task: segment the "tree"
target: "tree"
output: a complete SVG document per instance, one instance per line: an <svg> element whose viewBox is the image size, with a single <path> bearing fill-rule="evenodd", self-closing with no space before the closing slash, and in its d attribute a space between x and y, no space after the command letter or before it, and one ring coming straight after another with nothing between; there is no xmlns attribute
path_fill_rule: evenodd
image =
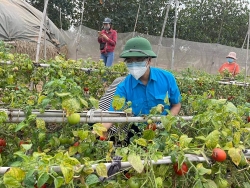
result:
<svg viewBox="0 0 250 188"><path fill-rule="evenodd" d="M182 0L183 4L185 5L185 9L180 10L177 26L177 37L186 40L208 43L219 43L225 45L237 47L241 47L248 29L248 17L249 11L248 7L249 3L248 1L238 0L209 0L211 1L203 0Z"/></svg>
<svg viewBox="0 0 250 188"><path fill-rule="evenodd" d="M73 12L76 7L77 7L77 3L73 1L63 0L49 0L47 8L47 15L55 25L59 28L61 28L60 17L60 10L61 8L62 22L62 28L64 29L68 29L71 23L70 21L73 17ZM27 2L36 8L41 11L43 11L44 7L44 0L26 0Z"/></svg>

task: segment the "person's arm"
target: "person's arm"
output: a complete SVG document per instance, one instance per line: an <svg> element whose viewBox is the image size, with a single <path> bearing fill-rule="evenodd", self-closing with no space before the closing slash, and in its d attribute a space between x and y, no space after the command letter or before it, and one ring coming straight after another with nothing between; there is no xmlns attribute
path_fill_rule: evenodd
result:
<svg viewBox="0 0 250 188"><path fill-rule="evenodd" d="M178 115L179 112L181 108L181 103L177 103L179 104L173 104L170 110L170 113L174 116Z"/></svg>
<svg viewBox="0 0 250 188"><path fill-rule="evenodd" d="M101 30L98 34L98 42L101 43L103 42L102 37L103 39L102 34L103 32Z"/></svg>
<svg viewBox="0 0 250 188"><path fill-rule="evenodd" d="M236 64L235 73L235 75L240 73L240 68L238 64Z"/></svg>
<svg viewBox="0 0 250 188"><path fill-rule="evenodd" d="M112 32L112 39L110 38L108 38L108 36L104 34L102 35L104 40L112 46L115 46L117 41L117 33L114 29Z"/></svg>

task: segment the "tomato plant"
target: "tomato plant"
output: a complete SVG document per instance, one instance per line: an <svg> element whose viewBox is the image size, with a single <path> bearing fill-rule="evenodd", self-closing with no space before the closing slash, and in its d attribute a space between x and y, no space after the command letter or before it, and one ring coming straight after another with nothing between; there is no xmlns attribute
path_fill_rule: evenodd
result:
<svg viewBox="0 0 250 188"><path fill-rule="evenodd" d="M188 171L188 167L186 163L184 162L181 166L179 170L178 167L178 163L174 163L173 166L174 170L177 175L181 176L187 173Z"/></svg>
<svg viewBox="0 0 250 188"><path fill-rule="evenodd" d="M219 148L214 148L212 154L212 158L216 161L221 162L225 161L227 156L225 151Z"/></svg>
<svg viewBox="0 0 250 188"><path fill-rule="evenodd" d="M46 184L44 184L39 188L46 188ZM38 188L37 183L36 185L35 183L34 188Z"/></svg>

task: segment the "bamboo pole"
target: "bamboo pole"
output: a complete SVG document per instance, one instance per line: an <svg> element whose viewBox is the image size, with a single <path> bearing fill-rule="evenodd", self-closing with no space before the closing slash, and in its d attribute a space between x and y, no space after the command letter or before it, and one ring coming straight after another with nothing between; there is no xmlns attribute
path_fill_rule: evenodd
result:
<svg viewBox="0 0 250 188"><path fill-rule="evenodd" d="M173 0L169 0L169 3L167 5L166 15L165 16L163 25L160 38L159 41L157 51L157 56L158 57L159 51L159 50L162 45L162 39L164 32L166 24L166 22L168 18L169 11L171 2ZM158 59L159 58L156 58L156 61L155 66L159 65L158 64Z"/></svg>
<svg viewBox="0 0 250 188"><path fill-rule="evenodd" d="M140 7L140 3L142 2L139 2L139 4L137 14L135 23L133 33L133 38L135 34L135 31L137 24L139 13Z"/></svg>
<svg viewBox="0 0 250 188"><path fill-rule="evenodd" d="M175 43L176 31L177 19L178 13L179 1L177 0L175 0L176 7L175 8L174 26L174 31L173 38L172 53L172 57L171 66L171 70L173 70L174 66L175 51Z"/></svg>

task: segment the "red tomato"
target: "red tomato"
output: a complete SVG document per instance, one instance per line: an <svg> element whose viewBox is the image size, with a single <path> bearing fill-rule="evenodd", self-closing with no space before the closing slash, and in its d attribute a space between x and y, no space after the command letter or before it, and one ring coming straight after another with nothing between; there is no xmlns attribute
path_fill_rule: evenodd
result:
<svg viewBox="0 0 250 188"><path fill-rule="evenodd" d="M127 179L131 178L131 174L127 172L125 175Z"/></svg>
<svg viewBox="0 0 250 188"><path fill-rule="evenodd" d="M5 140L0 138L0 146L1 146L5 147L6 145L6 141Z"/></svg>
<svg viewBox="0 0 250 188"><path fill-rule="evenodd" d="M173 166L174 170L177 175L181 176L187 173L188 171L188 167L186 163L184 162L181 167L182 168L178 169L178 163L175 163Z"/></svg>
<svg viewBox="0 0 250 188"><path fill-rule="evenodd" d="M150 129L154 131L156 130L156 124L154 123L150 123L152 124L148 124L146 129Z"/></svg>
<svg viewBox="0 0 250 188"><path fill-rule="evenodd" d="M107 139L105 136L100 136L100 138L99 139L103 141Z"/></svg>
<svg viewBox="0 0 250 188"><path fill-rule="evenodd" d="M19 145L20 146L23 144L29 144L29 143L23 140L20 140Z"/></svg>
<svg viewBox="0 0 250 188"><path fill-rule="evenodd" d="M212 158L216 161L221 162L225 161L227 156L225 151L219 148L215 148L213 149Z"/></svg>
<svg viewBox="0 0 250 188"><path fill-rule="evenodd" d="M84 90L85 92L89 91L89 88L85 87L84 86Z"/></svg>
<svg viewBox="0 0 250 188"><path fill-rule="evenodd" d="M79 142L75 142L73 146L79 146L80 143Z"/></svg>
<svg viewBox="0 0 250 188"><path fill-rule="evenodd" d="M46 188L46 184L44 184L40 187L42 188ZM37 183L36 185L35 183L34 188L38 188Z"/></svg>
<svg viewBox="0 0 250 188"><path fill-rule="evenodd" d="M247 119L248 122L250 122L250 116L248 116Z"/></svg>

